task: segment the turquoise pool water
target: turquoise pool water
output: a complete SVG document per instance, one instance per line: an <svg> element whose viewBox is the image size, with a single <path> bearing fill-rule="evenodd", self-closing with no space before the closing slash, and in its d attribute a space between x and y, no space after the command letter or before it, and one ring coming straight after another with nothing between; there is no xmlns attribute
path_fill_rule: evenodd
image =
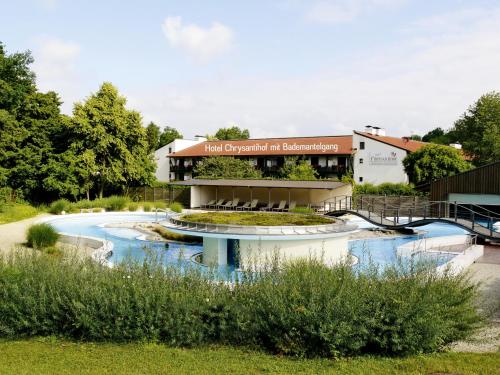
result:
<svg viewBox="0 0 500 375"><path fill-rule="evenodd" d="M144 259L146 255L145 249L161 252L167 264L173 264L184 266L192 263L192 256L202 251L202 244L184 244L170 243L167 250L163 242L146 241L137 239L142 234L136 230L125 228L107 228L102 225L107 224L130 222L154 222L157 217L153 214L86 214L84 215L59 217L49 222L60 232L75 235L98 237L112 241L114 245L113 254L108 261L116 264L128 256L138 260ZM419 235L411 235L403 237L383 238L350 241L349 247L351 251L359 260L357 268L361 268L365 266L371 261L378 265L382 266L393 263L397 260L396 249L399 245L418 239ZM430 237L465 234L466 231L448 224L432 224L418 228L422 231L426 231L425 236ZM425 259L434 261L439 265L449 261L453 255L446 254L430 255L425 254ZM356 220L354 221L361 228L374 227L365 221Z"/></svg>

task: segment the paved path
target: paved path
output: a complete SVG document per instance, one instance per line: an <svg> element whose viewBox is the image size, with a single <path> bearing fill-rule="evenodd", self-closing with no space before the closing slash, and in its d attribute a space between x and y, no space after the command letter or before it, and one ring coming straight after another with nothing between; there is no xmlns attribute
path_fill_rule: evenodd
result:
<svg viewBox="0 0 500 375"><path fill-rule="evenodd" d="M46 216L49 216L49 214L41 214L37 216L32 218L31 218L11 223L5 224L0 225L0 253L4 253L11 250L18 244L22 243L26 241L26 231L28 227L36 221Z"/></svg>

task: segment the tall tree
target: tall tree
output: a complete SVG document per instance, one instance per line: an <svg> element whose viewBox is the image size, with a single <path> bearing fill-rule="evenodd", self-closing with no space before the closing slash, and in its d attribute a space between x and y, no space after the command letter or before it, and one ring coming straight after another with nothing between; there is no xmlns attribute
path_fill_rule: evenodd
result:
<svg viewBox="0 0 500 375"><path fill-rule="evenodd" d="M29 66L33 63L33 59L29 51L21 53L15 53L8 55L3 44L0 41L0 110L5 110L14 115L16 114L18 109L21 108L28 95L32 94L36 91L35 80L35 74L31 71Z"/></svg>
<svg viewBox="0 0 500 375"><path fill-rule="evenodd" d="M57 184L47 182L57 180L52 174L54 170L61 169L68 171L68 165L59 161L59 154L63 150L57 146L68 147L61 142L62 123L63 117L60 113L60 99L55 92L41 93L36 90L35 77L29 66L33 61L30 52L7 54L0 42L0 184L8 186L22 192L27 199L39 201L45 201L56 198L64 189L64 194L73 194L77 189L78 185L61 187L64 183L58 180Z"/></svg>
<svg viewBox="0 0 500 375"><path fill-rule="evenodd" d="M237 140L248 139L250 138L250 134L248 129L241 129L237 126L232 126L234 127L225 128L221 128L216 132L215 137L216 139L221 140Z"/></svg>
<svg viewBox="0 0 500 375"><path fill-rule="evenodd" d="M178 132L178 130L172 127L166 126L160 136L160 138L158 148L160 148L172 142L176 139L182 139L183 135L182 134Z"/></svg>
<svg viewBox="0 0 500 375"><path fill-rule="evenodd" d="M35 82L35 76L28 66L34 61L30 52L7 54L4 46L0 41L0 186L4 186L8 184L10 170L15 163L22 140L26 137L28 133L19 122L18 110L21 108L27 97L36 91Z"/></svg>
<svg viewBox="0 0 500 375"><path fill-rule="evenodd" d="M470 165L464 159L459 151L449 146L433 144L429 144L406 156L403 160L405 171L410 177L410 181L418 184L430 182L435 179L449 176L469 169Z"/></svg>
<svg viewBox="0 0 500 375"><path fill-rule="evenodd" d="M481 165L500 160L500 92L492 92L482 96L475 104L471 106L468 110L460 119L456 121L453 130L458 142L462 144L463 149L473 160L476 165Z"/></svg>
<svg viewBox="0 0 500 375"><path fill-rule="evenodd" d="M247 161L231 157L217 156L214 156L205 158L197 164L194 170L196 177L203 178L227 178L231 179L244 178L260 178L262 175L260 171L255 169L254 166Z"/></svg>
<svg viewBox="0 0 500 375"><path fill-rule="evenodd" d="M148 146L145 129L141 126L141 118L138 112L127 110L125 106L126 100L111 83L103 83L99 90L88 98L85 103L79 103L75 104L71 126L71 149L77 155L81 155L87 152L87 160L81 160L79 167L86 172L87 179L92 174L93 184L97 187L98 195L102 197L105 188L114 189L120 188L125 189L133 184L140 185L151 184L154 180L154 163L148 151Z"/></svg>
<svg viewBox="0 0 500 375"><path fill-rule="evenodd" d="M150 122L146 128L146 139L147 137L148 148L149 152L153 152L159 148L160 142L160 127L155 124L156 123Z"/></svg>

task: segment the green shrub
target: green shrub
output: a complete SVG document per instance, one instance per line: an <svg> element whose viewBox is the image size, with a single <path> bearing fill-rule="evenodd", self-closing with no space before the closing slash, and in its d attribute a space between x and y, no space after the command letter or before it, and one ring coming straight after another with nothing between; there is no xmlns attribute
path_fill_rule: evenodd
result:
<svg viewBox="0 0 500 375"><path fill-rule="evenodd" d="M106 210L111 211L120 211L125 209L126 208L129 201L127 197L119 196L111 196L103 200L104 205L102 205Z"/></svg>
<svg viewBox="0 0 500 375"><path fill-rule="evenodd" d="M368 354L401 355L435 351L453 340L465 338L480 320L475 309L476 287L464 276L438 276L431 268L395 266L382 273L372 270L360 273L345 265L329 267L314 261L303 261L243 275L238 282L231 286L212 277L210 272L202 272L189 267L181 269L166 266L162 260L149 251L145 262L128 261L108 268L89 260L40 256L24 252L0 261L0 288L2 299L0 306L0 336L13 338L41 336L58 336L79 340L102 341L153 341L175 346L216 345L236 345L251 346L286 355L335 357Z"/></svg>
<svg viewBox="0 0 500 375"><path fill-rule="evenodd" d="M398 196L402 195L405 196L419 196L423 194L415 189L414 185L410 184L400 183L383 183L379 185L375 185L370 183L364 183L354 185L353 194L379 195Z"/></svg>
<svg viewBox="0 0 500 375"><path fill-rule="evenodd" d="M59 199L59 200L52 202L52 203L49 208L49 212L53 214L60 214L64 211L67 212L70 210L71 204L68 200L64 199Z"/></svg>
<svg viewBox="0 0 500 375"><path fill-rule="evenodd" d="M291 215L287 213L273 213L251 212L211 212L209 213L200 213L184 215L183 214L182 219L187 221L201 223L227 224L231 225L270 226L276 226L295 225L299 226L314 225L331 224L335 222L335 220L324 216L314 215L295 214Z"/></svg>
<svg viewBox="0 0 500 375"><path fill-rule="evenodd" d="M143 211L146 212L150 212L152 209L152 204L148 202L144 202L143 205Z"/></svg>
<svg viewBox="0 0 500 375"><path fill-rule="evenodd" d="M138 210L138 204L134 202L130 202L128 205L128 210L132 212Z"/></svg>
<svg viewBox="0 0 500 375"><path fill-rule="evenodd" d="M8 204L0 204L0 224L8 223L17 221L29 218L35 216L40 212L37 208L27 204L12 203Z"/></svg>
<svg viewBox="0 0 500 375"><path fill-rule="evenodd" d="M51 225L44 223L40 224L35 224L29 227L27 233L27 242L28 246L35 248L44 248L54 246L59 238L59 235L56 231Z"/></svg>
<svg viewBox="0 0 500 375"><path fill-rule="evenodd" d="M174 212L178 213L182 213L183 207L181 203L177 202L174 202L170 204L169 208Z"/></svg>
<svg viewBox="0 0 500 375"><path fill-rule="evenodd" d="M158 209L166 209L167 206L165 202L160 201L156 201L155 203L154 201L154 207Z"/></svg>
<svg viewBox="0 0 500 375"><path fill-rule="evenodd" d="M308 214L313 214L314 212L314 210L312 208L308 207L296 207L292 209L291 208L289 212L293 213Z"/></svg>
<svg viewBox="0 0 500 375"><path fill-rule="evenodd" d="M388 269L381 274L374 269L361 273L354 272L350 266L338 266L330 268L316 261L299 261L279 270L262 275L254 282L240 284L235 291L236 315L235 320L241 323L240 330L234 332L240 340L255 345L264 345L270 352L298 356L316 356L333 357L366 354L405 355L438 350L442 345L467 336L479 320L474 304L476 290L464 275L438 277L434 269L421 265L412 270L401 265Z"/></svg>

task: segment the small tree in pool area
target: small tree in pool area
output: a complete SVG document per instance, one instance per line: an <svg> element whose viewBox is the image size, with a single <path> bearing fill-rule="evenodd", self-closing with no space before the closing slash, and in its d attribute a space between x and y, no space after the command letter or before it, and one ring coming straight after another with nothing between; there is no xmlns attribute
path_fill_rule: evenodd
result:
<svg viewBox="0 0 500 375"><path fill-rule="evenodd" d="M198 178L209 178L213 179L222 178L234 179L241 178L259 178L262 176L261 172L257 170L247 161L231 157L217 156L209 157L202 160L195 168L194 172Z"/></svg>
<svg viewBox="0 0 500 375"><path fill-rule="evenodd" d="M417 184L427 183L436 179L449 176L468 170L470 167L469 163L465 161L459 151L451 147L442 145L433 144L429 144L410 154L403 160L405 171L410 177L411 181Z"/></svg>

